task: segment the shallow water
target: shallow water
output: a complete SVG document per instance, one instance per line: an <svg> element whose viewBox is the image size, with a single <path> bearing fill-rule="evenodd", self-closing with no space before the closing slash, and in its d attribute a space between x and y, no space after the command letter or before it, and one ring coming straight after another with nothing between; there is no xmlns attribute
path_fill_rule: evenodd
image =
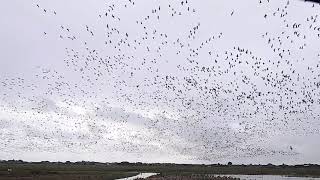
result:
<svg viewBox="0 0 320 180"><path fill-rule="evenodd" d="M138 178L145 178L155 175L159 174L157 173L142 173L138 174L138 175L126 178L116 179L119 180L134 180Z"/></svg>
<svg viewBox="0 0 320 180"><path fill-rule="evenodd" d="M229 176L237 178L240 178L242 180L320 180L320 178L303 177L290 177L286 176L272 175L219 175L222 176Z"/></svg>

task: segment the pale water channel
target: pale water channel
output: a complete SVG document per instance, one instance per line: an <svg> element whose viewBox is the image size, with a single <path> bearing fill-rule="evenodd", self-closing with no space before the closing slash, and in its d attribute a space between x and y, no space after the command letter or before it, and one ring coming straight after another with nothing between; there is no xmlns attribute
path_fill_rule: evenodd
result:
<svg viewBox="0 0 320 180"><path fill-rule="evenodd" d="M207 177L227 176L236 178L240 178L240 180L320 180L320 178L304 177L292 177L276 175L220 175L208 174ZM147 178L154 175L156 175L159 173L140 173L138 175L126 178L118 179L119 180L134 180L138 178Z"/></svg>
<svg viewBox="0 0 320 180"><path fill-rule="evenodd" d="M292 177L276 175L219 175L222 176L229 176L237 178L240 178L240 180L320 180L320 178L304 177ZM217 176L216 174L215 176Z"/></svg>
<svg viewBox="0 0 320 180"><path fill-rule="evenodd" d="M157 175L159 173L141 173L135 176L125 178L117 179L118 180L134 180L140 178L147 178L154 175Z"/></svg>

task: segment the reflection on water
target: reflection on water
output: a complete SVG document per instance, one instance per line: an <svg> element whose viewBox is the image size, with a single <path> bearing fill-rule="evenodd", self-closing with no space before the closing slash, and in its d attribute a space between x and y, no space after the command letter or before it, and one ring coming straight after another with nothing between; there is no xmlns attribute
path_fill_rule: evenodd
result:
<svg viewBox="0 0 320 180"><path fill-rule="evenodd" d="M145 178L155 175L159 174L157 173L142 173L138 174L138 175L126 178L118 179L119 180L134 180L138 178Z"/></svg>
<svg viewBox="0 0 320 180"><path fill-rule="evenodd" d="M219 175L222 176L229 176L237 178L240 178L242 180L320 180L320 178L303 177L290 177L286 176L272 175Z"/></svg>

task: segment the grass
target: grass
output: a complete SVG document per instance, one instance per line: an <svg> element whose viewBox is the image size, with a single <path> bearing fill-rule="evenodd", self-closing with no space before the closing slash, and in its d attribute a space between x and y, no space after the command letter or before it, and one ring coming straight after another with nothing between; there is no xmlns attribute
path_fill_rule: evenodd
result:
<svg viewBox="0 0 320 180"><path fill-rule="evenodd" d="M5 179L18 179L22 177L25 179L38 179L51 180L77 179L102 179L106 180L111 179L109 180L115 179L133 176L139 174L138 172L128 171L119 171L115 169L107 169L103 167L88 165L54 165L32 164L2 164L0 167L0 180ZM12 173L8 173L8 168L12 169Z"/></svg>
<svg viewBox="0 0 320 180"><path fill-rule="evenodd" d="M29 177L52 180L59 179L114 179L132 176L136 175L140 172L147 172L160 173L164 176L173 176L177 175L188 176L195 174L236 174L259 175L277 175L300 176L320 177L320 166L316 165L312 165L307 167L303 166L273 166L249 165L245 166L241 165L234 165L230 166L226 165L199 165L155 164L143 164L115 163L111 164L95 163L82 164L70 163L16 163L0 162L0 180L5 178L18 179L17 177ZM8 174L8 169L12 169L12 173Z"/></svg>

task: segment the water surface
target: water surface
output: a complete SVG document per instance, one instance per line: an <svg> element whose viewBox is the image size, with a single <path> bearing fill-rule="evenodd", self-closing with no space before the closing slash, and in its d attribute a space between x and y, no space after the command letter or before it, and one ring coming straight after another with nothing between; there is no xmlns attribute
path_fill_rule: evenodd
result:
<svg viewBox="0 0 320 180"><path fill-rule="evenodd" d="M138 178L147 178L154 175L157 175L159 173L141 173L135 176L125 178L117 179L118 180L134 180Z"/></svg>
<svg viewBox="0 0 320 180"><path fill-rule="evenodd" d="M229 176L237 178L240 178L242 180L320 180L320 178L304 177L292 177L276 175L219 175L222 176Z"/></svg>

